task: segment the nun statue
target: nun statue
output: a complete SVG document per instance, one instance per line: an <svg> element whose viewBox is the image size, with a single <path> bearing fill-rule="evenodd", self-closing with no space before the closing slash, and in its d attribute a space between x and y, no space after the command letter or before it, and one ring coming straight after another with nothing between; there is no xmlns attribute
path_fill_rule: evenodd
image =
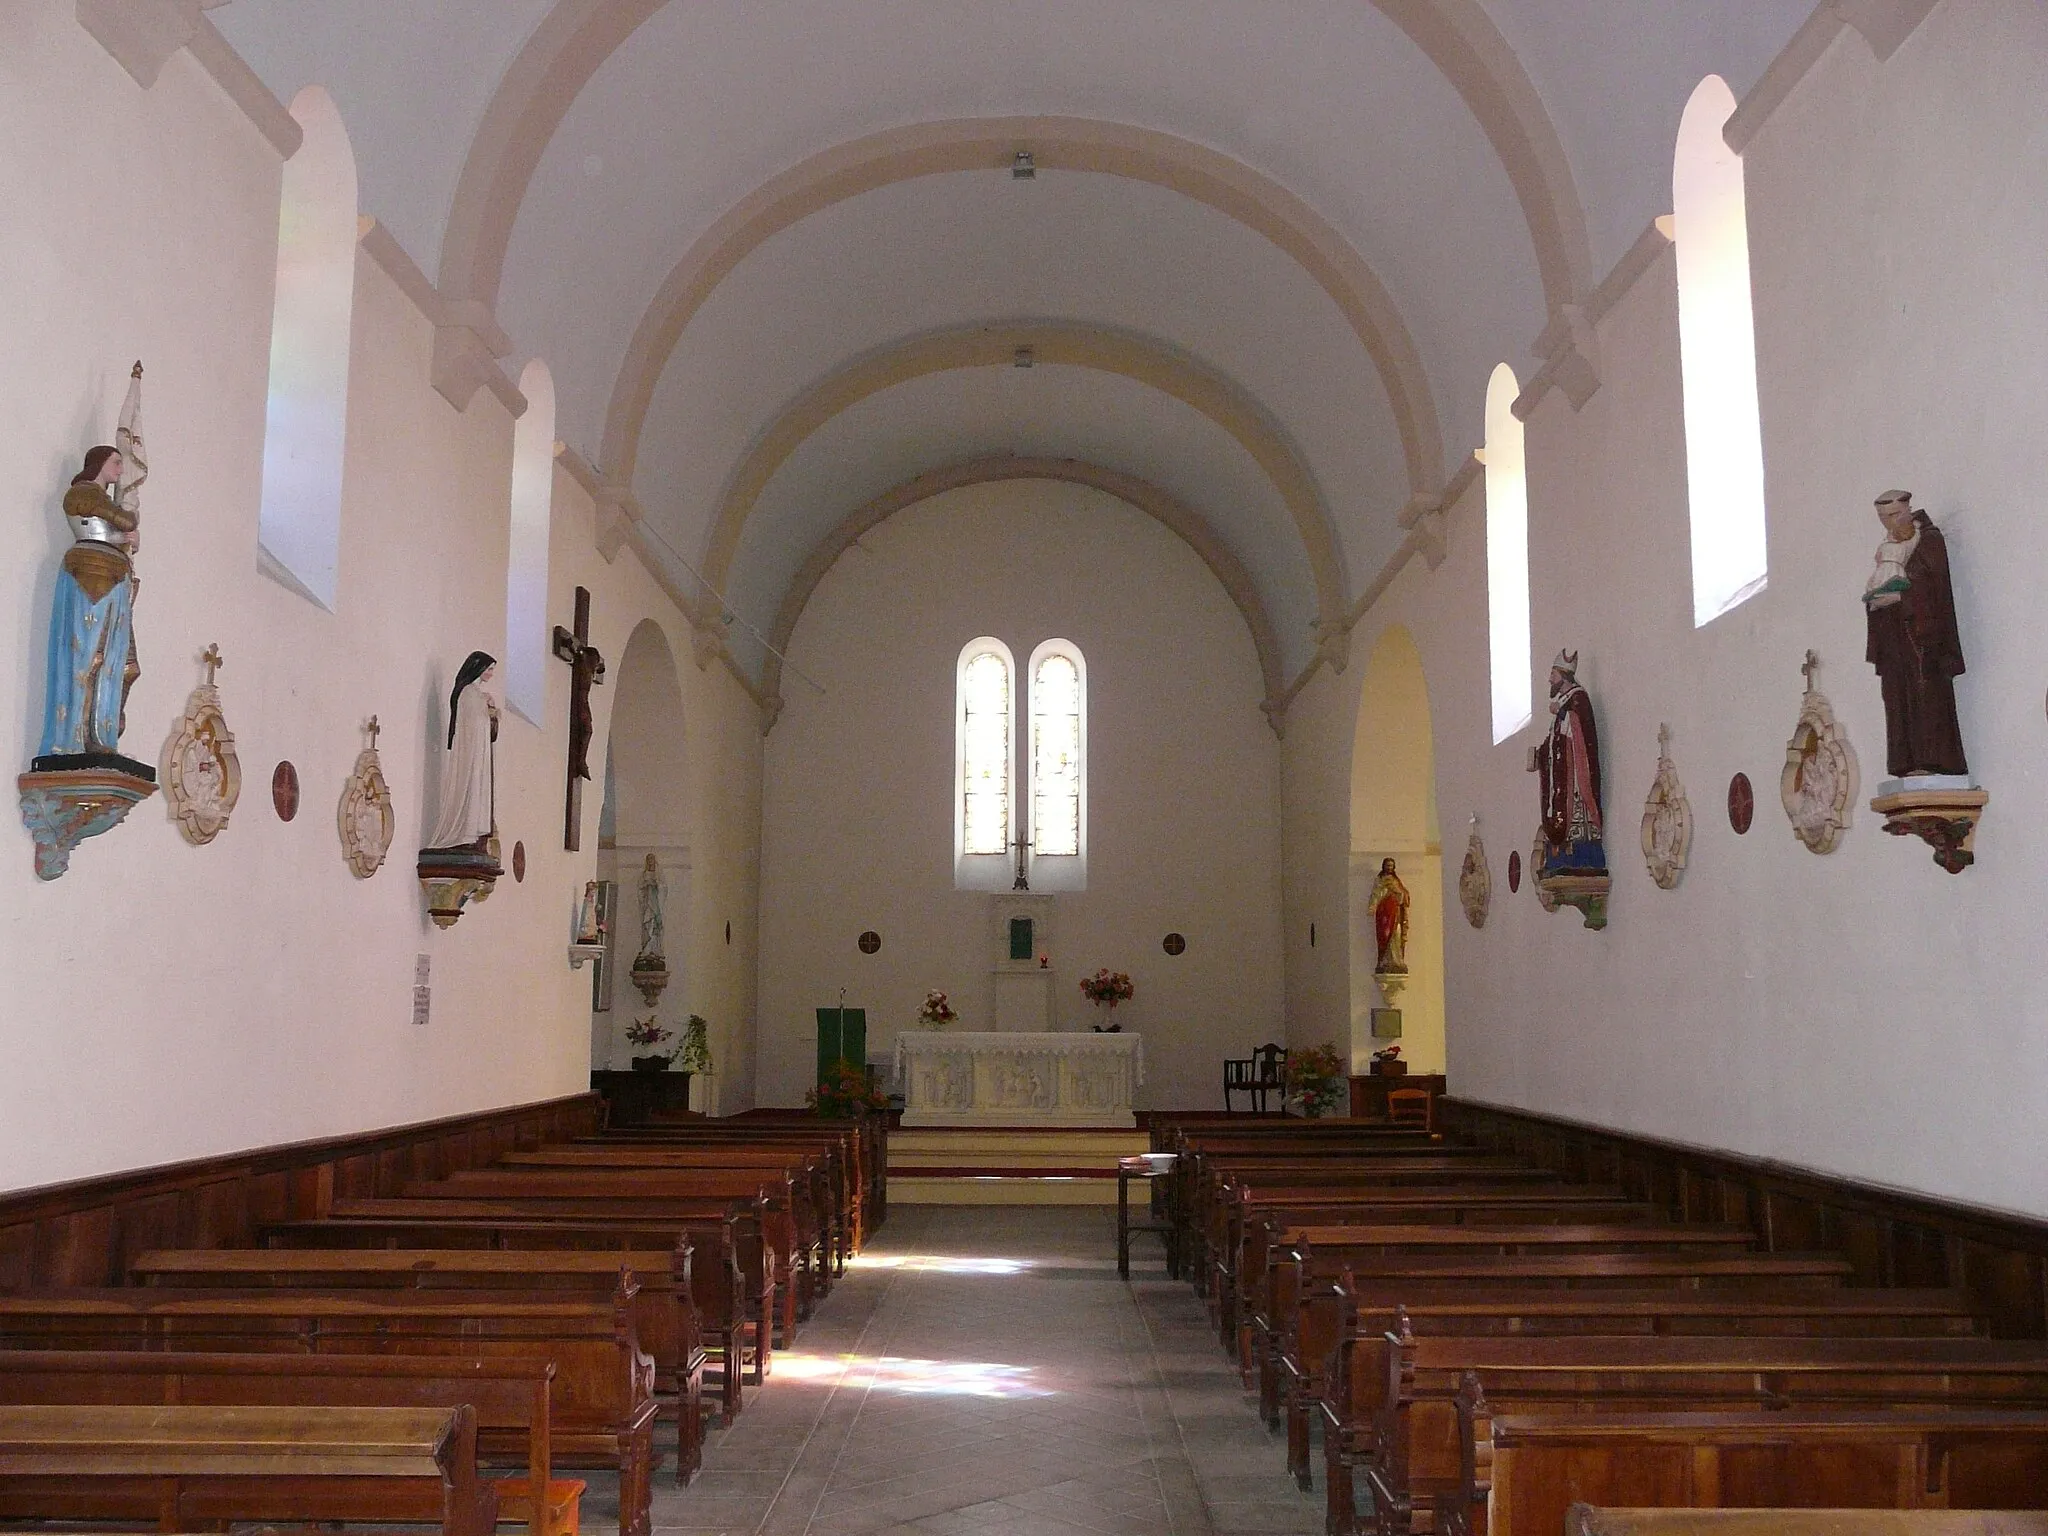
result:
<svg viewBox="0 0 2048 1536"><path fill-rule="evenodd" d="M462 664L451 689L446 759L442 767L437 814L423 845L427 851L468 853L489 856L491 839L495 831L494 776L494 748L499 722L498 706L486 687L495 673L495 659L482 651L472 651Z"/></svg>

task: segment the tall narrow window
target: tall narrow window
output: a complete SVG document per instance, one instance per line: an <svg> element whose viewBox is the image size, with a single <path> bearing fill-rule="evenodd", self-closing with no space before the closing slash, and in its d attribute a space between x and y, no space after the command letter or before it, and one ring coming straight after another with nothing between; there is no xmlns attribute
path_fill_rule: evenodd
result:
<svg viewBox="0 0 2048 1536"><path fill-rule="evenodd" d="M1031 834L1035 857L1073 858L1083 852L1085 777L1085 699L1084 674L1080 653L1065 641L1049 641L1033 654L1030 696Z"/></svg>
<svg viewBox="0 0 2048 1536"><path fill-rule="evenodd" d="M290 111L304 133L299 149L284 163L259 521L259 560L265 572L331 610L336 596L352 310L357 242L357 180L354 156L337 108L325 88L309 85L294 98Z"/></svg>
<svg viewBox="0 0 2048 1536"><path fill-rule="evenodd" d="M549 546L555 455L555 394L547 364L537 358L528 362L518 381L528 407L514 424L506 611L506 702L531 724L540 725L544 720L549 633L546 618Z"/></svg>
<svg viewBox="0 0 2048 1536"><path fill-rule="evenodd" d="M1486 396L1484 462L1492 722L1493 741L1500 743L1529 723L1534 709L1529 574L1528 512L1523 424L1512 409L1521 389L1512 368L1504 362L1493 371Z"/></svg>
<svg viewBox="0 0 2048 1536"><path fill-rule="evenodd" d="M1696 89L1682 115L1674 158L1673 189L1683 395L1688 474L1695 626L1703 625L1764 589L1767 578L1765 503L1743 165L1724 139L1724 128L1737 103L1722 78L1709 74Z"/></svg>
<svg viewBox="0 0 2048 1536"><path fill-rule="evenodd" d="M1012 723L1013 719L1012 663L1009 651L999 641L981 638L963 650L958 679L959 708L957 734L959 769L958 853L965 856L1004 856L1011 844Z"/></svg>

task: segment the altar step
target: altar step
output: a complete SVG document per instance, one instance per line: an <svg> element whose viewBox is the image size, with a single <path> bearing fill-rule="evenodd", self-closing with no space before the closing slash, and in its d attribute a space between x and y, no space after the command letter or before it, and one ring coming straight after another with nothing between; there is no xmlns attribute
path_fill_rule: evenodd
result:
<svg viewBox="0 0 2048 1536"><path fill-rule="evenodd" d="M1117 1158L1147 1151L1148 1139L1143 1132L1037 1128L899 1129L891 1131L889 1141L889 1200L909 1204L992 1205L1115 1205Z"/></svg>

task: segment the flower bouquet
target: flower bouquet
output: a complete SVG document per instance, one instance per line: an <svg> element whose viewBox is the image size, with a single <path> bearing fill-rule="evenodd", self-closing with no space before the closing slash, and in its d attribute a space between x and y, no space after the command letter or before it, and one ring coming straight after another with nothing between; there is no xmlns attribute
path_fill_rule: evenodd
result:
<svg viewBox="0 0 2048 1536"><path fill-rule="evenodd" d="M1289 1052L1286 1070L1286 1097L1298 1105L1306 1118L1320 1118L1335 1107L1347 1086L1346 1064L1331 1043Z"/></svg>
<svg viewBox="0 0 2048 1536"><path fill-rule="evenodd" d="M943 990L933 989L927 992L918 1016L921 1027L929 1029L943 1029L958 1019L959 1015L949 1002L948 996Z"/></svg>
<svg viewBox="0 0 2048 1536"><path fill-rule="evenodd" d="M659 1024L653 1015L627 1025L625 1032L627 1040L636 1046L655 1047L673 1037L673 1032ZM632 1066L635 1071L656 1072L667 1070L677 1053L673 1051L666 1053L653 1052L632 1056Z"/></svg>
<svg viewBox="0 0 2048 1536"><path fill-rule="evenodd" d="M1119 1002L1130 1000L1134 995L1134 986L1128 974L1102 968L1092 975L1081 978L1079 985L1085 996L1108 1016L1113 1017L1113 1010ZM1121 1026L1113 1023L1106 1026L1099 1024L1093 1026L1095 1032L1121 1032Z"/></svg>
<svg viewBox="0 0 2048 1536"><path fill-rule="evenodd" d="M843 1059L834 1063L824 1079L806 1094L806 1105L820 1117L845 1118L887 1110L887 1096L874 1084L866 1070Z"/></svg>

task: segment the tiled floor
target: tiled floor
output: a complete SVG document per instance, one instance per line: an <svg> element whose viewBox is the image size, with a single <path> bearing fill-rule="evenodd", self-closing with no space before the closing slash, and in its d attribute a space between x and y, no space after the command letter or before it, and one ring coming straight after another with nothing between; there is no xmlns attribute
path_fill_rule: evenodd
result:
<svg viewBox="0 0 2048 1536"><path fill-rule="evenodd" d="M819 1310L732 1429L710 1432L703 1473L688 1490L659 1473L652 1516L658 1531L774 1533L1016 1533L1021 1536L1161 1536L1171 1533L1319 1532L1320 1500L1293 1489L1280 1443L1263 1429L1186 1286L1166 1280L1154 1239L1140 1238L1142 1263L1127 1286L1114 1273L1113 1213L1093 1208L897 1207L872 1247ZM603 1529L615 1515L614 1485L594 1478L584 1527Z"/></svg>

